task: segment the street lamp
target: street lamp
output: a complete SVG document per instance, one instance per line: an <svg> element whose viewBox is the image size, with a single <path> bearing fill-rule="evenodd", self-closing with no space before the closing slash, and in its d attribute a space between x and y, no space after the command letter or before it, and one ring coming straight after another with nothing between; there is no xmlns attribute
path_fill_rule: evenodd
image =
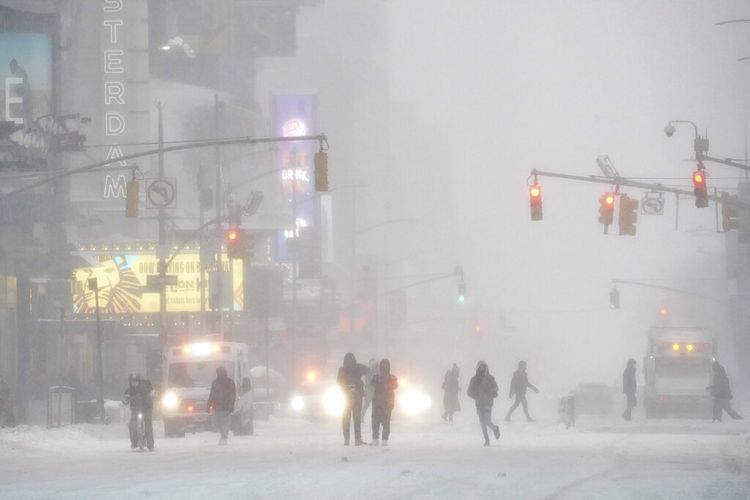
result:
<svg viewBox="0 0 750 500"><path fill-rule="evenodd" d="M665 135L671 138L674 134L676 130L673 124L688 124L692 125L695 134L694 137L694 149L696 157L695 160L702 161L707 154L709 149L709 141L706 133L706 136L700 136L697 125L693 122L689 120L670 120L664 128Z"/></svg>

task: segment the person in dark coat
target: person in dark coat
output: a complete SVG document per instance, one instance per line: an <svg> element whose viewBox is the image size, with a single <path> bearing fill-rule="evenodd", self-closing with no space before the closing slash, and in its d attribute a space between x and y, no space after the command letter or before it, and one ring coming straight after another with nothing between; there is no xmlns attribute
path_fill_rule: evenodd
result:
<svg viewBox="0 0 750 500"><path fill-rule="evenodd" d="M487 363L483 361L479 361L477 365L476 374L471 378L467 392L468 396L475 400L476 407L484 439L484 446L489 446L490 442L487 428L492 429L496 439L499 439L500 435L499 426L492 422L492 408L494 401L498 394L498 387L494 378L489 372Z"/></svg>
<svg viewBox="0 0 750 500"><path fill-rule="evenodd" d="M460 404L458 396L460 390L459 383L459 367L455 364L453 364L452 368L446 372L442 386L444 393L444 397L443 401L444 405L444 412L441 419L452 423L454 412L460 411Z"/></svg>
<svg viewBox="0 0 750 500"><path fill-rule="evenodd" d="M539 390L534 385L529 382L526 371L527 365L525 361L519 361L518 368L513 374L510 386L509 398L516 397L515 401L509 410L505 418L505 422L510 422L511 416L518 406L522 405L525 414L528 422L536 421L529 415L528 406L526 399L526 393L528 387L539 394Z"/></svg>
<svg viewBox="0 0 750 500"><path fill-rule="evenodd" d="M220 433L220 439L218 444L222 446L227 444L228 433L230 428L231 415L233 412L236 399L236 385L233 379L229 378L225 366L220 366L216 369L217 377L212 383L209 396L207 403L207 412L213 415L214 424Z"/></svg>
<svg viewBox="0 0 750 500"><path fill-rule="evenodd" d="M129 424L129 430L131 445L131 449L136 449L138 445L138 414L140 413L144 421L146 444L149 451L153 451L154 447L154 441L152 420L154 391L150 381L142 378L140 374L131 374L129 378L129 385L125 392L123 400L124 404L129 404L131 414Z"/></svg>
<svg viewBox="0 0 750 500"><path fill-rule="evenodd" d="M382 442L383 446L387 446L390 433L390 424L392 411L395 405L395 391L398 387L398 381L396 376L390 373L390 361L387 359L382 359L379 364L379 372L372 377L371 384L373 389L372 410L372 445L379 446L380 428L382 425Z"/></svg>
<svg viewBox="0 0 750 500"><path fill-rule="evenodd" d="M712 397L714 398L713 411L713 422L717 421L721 422L724 410L735 420L743 419L744 418L731 407L731 401L733 397L725 368L717 361L712 362L713 378L712 385L708 388L711 392Z"/></svg>
<svg viewBox="0 0 750 500"><path fill-rule="evenodd" d="M345 354L343 365L338 372L337 381L342 390L345 401L345 405L342 417L342 425L345 445L350 445L350 423L353 419L355 438L355 446L359 446L363 444L361 437L362 405L363 401L364 387L362 378L370 371L368 366L358 363L353 353L349 352Z"/></svg>
<svg viewBox="0 0 750 500"><path fill-rule="evenodd" d="M636 362L633 358L628 359L626 367L623 373L623 392L627 398L627 407L622 416L625 420L630 421L632 418L632 410L637 404L636 394L637 390L636 373Z"/></svg>

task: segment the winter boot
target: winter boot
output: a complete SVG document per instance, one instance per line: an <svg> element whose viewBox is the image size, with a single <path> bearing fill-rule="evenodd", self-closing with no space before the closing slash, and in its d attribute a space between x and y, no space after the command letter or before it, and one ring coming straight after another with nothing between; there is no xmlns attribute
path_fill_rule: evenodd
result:
<svg viewBox="0 0 750 500"><path fill-rule="evenodd" d="M379 440L378 438L373 438L371 442L370 441L370 446L378 446L380 445ZM387 443L386 439L385 441L384 439L384 443Z"/></svg>
<svg viewBox="0 0 750 500"><path fill-rule="evenodd" d="M490 446L490 442L489 440L485 440L484 445L482 445L486 447Z"/></svg>
<svg viewBox="0 0 750 500"><path fill-rule="evenodd" d="M364 444L366 444L360 439L355 439L355 446L360 446Z"/></svg>
<svg viewBox="0 0 750 500"><path fill-rule="evenodd" d="M223 446L227 445L227 439L223 437L221 437L218 443L219 446Z"/></svg>
<svg viewBox="0 0 750 500"><path fill-rule="evenodd" d="M495 425L493 429L494 435L496 439L499 439L500 435L500 430L498 425Z"/></svg>
<svg viewBox="0 0 750 500"><path fill-rule="evenodd" d="M385 440L385 438L382 442L382 446L387 447L388 445L388 440Z"/></svg>

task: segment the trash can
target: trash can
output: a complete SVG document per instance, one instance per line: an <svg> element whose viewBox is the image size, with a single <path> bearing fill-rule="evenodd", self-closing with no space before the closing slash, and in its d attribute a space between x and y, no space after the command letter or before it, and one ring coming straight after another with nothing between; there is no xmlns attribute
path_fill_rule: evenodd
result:
<svg viewBox="0 0 750 500"><path fill-rule="evenodd" d="M76 404L75 399L75 388L64 386L53 386L48 389L47 412L47 427L60 427L64 425L72 425L75 421L75 410Z"/></svg>

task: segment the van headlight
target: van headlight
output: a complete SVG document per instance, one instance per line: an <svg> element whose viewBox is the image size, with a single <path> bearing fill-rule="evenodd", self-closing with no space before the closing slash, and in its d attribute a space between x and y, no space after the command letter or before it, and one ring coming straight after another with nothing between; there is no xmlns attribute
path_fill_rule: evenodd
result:
<svg viewBox="0 0 750 500"><path fill-rule="evenodd" d="M405 390L400 394L399 401L401 410L406 414L412 416L420 414L424 412L430 408L432 403L431 398L425 393L419 390L410 388Z"/></svg>
<svg viewBox="0 0 750 500"><path fill-rule="evenodd" d="M290 403L291 408L294 412L298 413L302 412L305 408L305 402L303 397L299 395L296 395L291 398Z"/></svg>
<svg viewBox="0 0 750 500"><path fill-rule="evenodd" d="M323 397L323 406L325 411L329 416L336 417L341 416L343 413L345 405L345 399L342 390L338 387L332 387L326 391Z"/></svg>
<svg viewBox="0 0 750 500"><path fill-rule="evenodd" d="M179 405L179 399L176 393L170 391L165 394L162 399L162 406L168 410L172 410L176 409Z"/></svg>

